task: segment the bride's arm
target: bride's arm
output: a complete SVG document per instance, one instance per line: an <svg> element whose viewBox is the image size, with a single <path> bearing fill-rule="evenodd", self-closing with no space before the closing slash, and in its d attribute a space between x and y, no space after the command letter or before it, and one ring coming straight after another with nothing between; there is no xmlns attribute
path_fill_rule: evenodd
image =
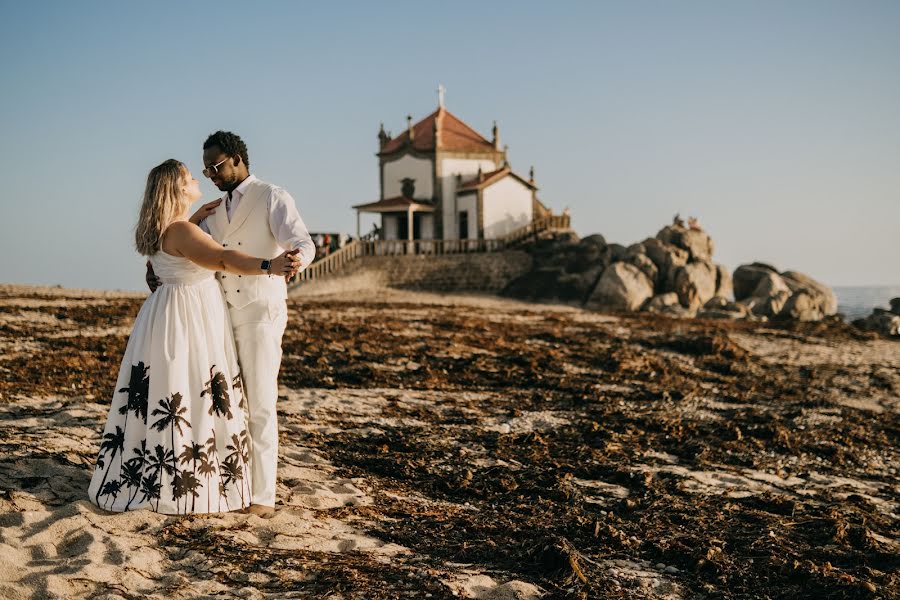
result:
<svg viewBox="0 0 900 600"><path fill-rule="evenodd" d="M266 274L267 270L261 267L263 259L245 254L239 251L224 248L203 232L198 226L186 221L179 221L169 226L165 233L166 251L182 256L207 269L246 275L257 275ZM282 275L293 270L293 264L297 259L291 254L286 253L272 260L269 273Z"/></svg>

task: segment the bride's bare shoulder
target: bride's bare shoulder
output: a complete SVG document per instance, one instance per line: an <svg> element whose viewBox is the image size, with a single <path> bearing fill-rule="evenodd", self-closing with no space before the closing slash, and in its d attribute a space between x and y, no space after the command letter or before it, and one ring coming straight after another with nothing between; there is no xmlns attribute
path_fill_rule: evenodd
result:
<svg viewBox="0 0 900 600"><path fill-rule="evenodd" d="M190 238L203 235L202 229L198 226L186 220L180 220L172 223L168 226L163 235L163 238L173 236L180 238Z"/></svg>
<svg viewBox="0 0 900 600"><path fill-rule="evenodd" d="M185 243L189 245L193 242L204 237L204 233L197 225L185 220L179 220L170 224L163 233L161 237L161 248L168 253L178 256L184 256Z"/></svg>

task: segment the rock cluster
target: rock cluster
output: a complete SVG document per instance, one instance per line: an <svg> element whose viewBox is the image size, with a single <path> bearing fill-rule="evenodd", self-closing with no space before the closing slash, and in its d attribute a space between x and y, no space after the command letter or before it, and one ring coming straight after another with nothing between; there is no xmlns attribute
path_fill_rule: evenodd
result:
<svg viewBox="0 0 900 600"><path fill-rule="evenodd" d="M596 234L580 239L572 235L540 240L531 247L534 264L532 271L512 281L504 291L504 295L539 301L561 301L583 305L588 308L629 311L641 310L683 316L710 318L788 319L817 320L836 312L837 304L834 294L828 287L801 273L790 271L780 273L771 266L759 263L738 267L733 278L727 268L713 261L714 245L712 239L695 222L687 226L677 217L673 224L662 228L655 236L627 247L607 242L602 235Z"/></svg>
<svg viewBox="0 0 900 600"><path fill-rule="evenodd" d="M717 298L714 310L725 311L731 308L726 298L731 295L731 278L726 268L713 262L714 245L712 239L703 231L686 227L677 223L663 228L656 236L630 246L625 249L620 261L614 262L604 270L585 303L586 307L619 310L647 310L685 316L692 316L705 309L707 304Z"/></svg>
<svg viewBox="0 0 900 600"><path fill-rule="evenodd" d="M890 310L879 308L875 308L872 313L867 317L853 321L854 325L864 330L877 332L883 335L894 337L900 337L900 297L890 300Z"/></svg>
<svg viewBox="0 0 900 600"><path fill-rule="evenodd" d="M733 274L733 288L735 300L746 308L749 313L758 317L800 320L805 321L815 321L837 313L837 299L830 288L806 275L795 271L787 271L780 273L772 266L762 263L753 263L738 267Z"/></svg>

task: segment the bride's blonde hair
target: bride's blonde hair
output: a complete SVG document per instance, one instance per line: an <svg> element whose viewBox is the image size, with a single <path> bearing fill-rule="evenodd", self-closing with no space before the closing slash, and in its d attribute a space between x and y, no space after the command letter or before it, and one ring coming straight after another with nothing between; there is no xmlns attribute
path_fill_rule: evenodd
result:
<svg viewBox="0 0 900 600"><path fill-rule="evenodd" d="M185 183L187 170L184 164L174 159L169 159L152 169L149 174L135 231L135 243L137 251L142 255L150 256L159 251L163 232L183 210L184 198L182 187Z"/></svg>

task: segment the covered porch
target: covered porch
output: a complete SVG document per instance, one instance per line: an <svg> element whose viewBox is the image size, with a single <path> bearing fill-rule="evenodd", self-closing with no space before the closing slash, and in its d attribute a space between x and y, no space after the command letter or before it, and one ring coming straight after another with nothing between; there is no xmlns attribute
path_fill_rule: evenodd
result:
<svg viewBox="0 0 900 600"><path fill-rule="evenodd" d="M435 208L432 204L415 200L404 196L397 197L353 206L357 216L357 238L361 237L361 213L376 213L381 215L380 239L412 242L416 240L429 240L434 239L434 216Z"/></svg>

